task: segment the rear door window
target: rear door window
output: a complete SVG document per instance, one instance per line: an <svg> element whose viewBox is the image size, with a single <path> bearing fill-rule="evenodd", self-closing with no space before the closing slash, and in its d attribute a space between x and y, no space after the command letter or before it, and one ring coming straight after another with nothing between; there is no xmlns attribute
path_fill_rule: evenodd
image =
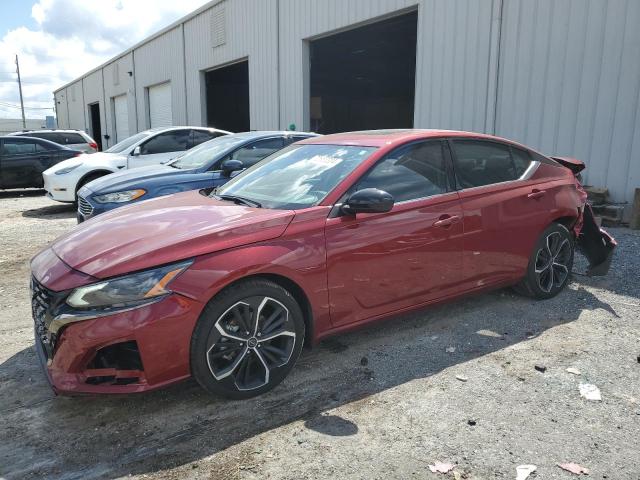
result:
<svg viewBox="0 0 640 480"><path fill-rule="evenodd" d="M247 168L255 164L272 153L283 148L284 144L282 138L271 138L257 141L238 149L231 155L231 159L241 160L245 168Z"/></svg>
<svg viewBox="0 0 640 480"><path fill-rule="evenodd" d="M223 135L223 133L219 132L212 132L201 130L192 130L191 133L190 143L191 147L193 147L205 142Z"/></svg>
<svg viewBox="0 0 640 480"><path fill-rule="evenodd" d="M512 147L511 151L515 170L516 174L518 178L522 176L527 169L531 163L532 159L530 154L526 151L516 147Z"/></svg>
<svg viewBox="0 0 640 480"><path fill-rule="evenodd" d="M8 156L17 155L32 154L36 152L36 146L35 142L27 139L21 139L18 138L14 139L4 139L4 154Z"/></svg>
<svg viewBox="0 0 640 480"><path fill-rule="evenodd" d="M512 158L509 146L497 142L468 140L454 140L453 143L456 155L454 161L457 179L461 188L470 188L516 180L522 175L524 162L519 161L520 168L517 168Z"/></svg>
<svg viewBox="0 0 640 480"><path fill-rule="evenodd" d="M415 143L399 148L388 155L363 176L357 184L357 190L368 188L375 188L386 191L392 195L395 202L400 202L423 198L447 192L448 179L445 158L445 144L439 140Z"/></svg>
<svg viewBox="0 0 640 480"><path fill-rule="evenodd" d="M141 155L156 154L174 152L188 150L191 130L177 130L159 134L146 142L141 147Z"/></svg>

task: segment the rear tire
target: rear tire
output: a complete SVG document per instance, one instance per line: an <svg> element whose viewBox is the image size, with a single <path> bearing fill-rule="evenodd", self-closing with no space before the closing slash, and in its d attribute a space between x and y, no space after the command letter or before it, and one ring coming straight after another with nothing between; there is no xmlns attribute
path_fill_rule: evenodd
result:
<svg viewBox="0 0 640 480"><path fill-rule="evenodd" d="M523 295L539 299L547 299L555 296L564 289L570 278L573 265L574 253L574 239L564 225L554 223L545 230L537 241L528 265L526 274L519 284L515 286L514 290Z"/></svg>
<svg viewBox="0 0 640 480"><path fill-rule="evenodd" d="M294 298L288 291L272 281L260 279L240 282L224 290L209 301L200 316L192 336L190 358L192 374L199 384L210 393L233 399L247 399L267 392L280 383L292 369L302 350L305 333L305 325L302 310Z"/></svg>

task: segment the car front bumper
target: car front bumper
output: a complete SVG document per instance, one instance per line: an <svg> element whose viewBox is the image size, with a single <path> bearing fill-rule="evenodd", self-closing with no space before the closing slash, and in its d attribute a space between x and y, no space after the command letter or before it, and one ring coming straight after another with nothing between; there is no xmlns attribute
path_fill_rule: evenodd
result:
<svg viewBox="0 0 640 480"><path fill-rule="evenodd" d="M54 173L47 173L43 173L44 188L47 192L47 196L52 199L61 202L75 202L75 187L65 175L57 175Z"/></svg>
<svg viewBox="0 0 640 480"><path fill-rule="evenodd" d="M149 391L180 381L190 376L190 363L189 359L191 335L203 306L198 302L178 294L172 293L156 302L145 306L101 317L77 321L71 320L61 326L52 327L52 321L45 325L34 311L35 339L39 360L55 393L64 395L87 394L119 394ZM53 295L65 297L65 293L49 292Z"/></svg>

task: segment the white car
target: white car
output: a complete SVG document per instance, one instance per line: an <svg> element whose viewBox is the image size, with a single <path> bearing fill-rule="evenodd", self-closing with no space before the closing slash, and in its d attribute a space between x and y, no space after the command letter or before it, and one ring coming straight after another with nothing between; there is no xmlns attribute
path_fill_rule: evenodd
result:
<svg viewBox="0 0 640 480"><path fill-rule="evenodd" d="M105 151L89 155L85 154L59 163L43 172L44 188L51 199L62 202L75 202L78 190L87 183L98 178L120 170L141 167L163 163L179 155L185 151L199 144L230 132L212 128L200 127L163 127L144 131L134 135L118 143Z"/></svg>
<svg viewBox="0 0 640 480"><path fill-rule="evenodd" d="M43 139L56 143L74 150L78 150L87 153L94 153L98 151L98 146L93 138L83 131L77 130L43 129L45 130L33 130L17 132L9 134L11 136L25 136Z"/></svg>

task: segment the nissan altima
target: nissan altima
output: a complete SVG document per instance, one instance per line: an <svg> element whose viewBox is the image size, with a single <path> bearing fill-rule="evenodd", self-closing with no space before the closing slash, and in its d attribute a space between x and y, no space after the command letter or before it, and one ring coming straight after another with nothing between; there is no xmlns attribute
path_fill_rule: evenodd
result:
<svg viewBox="0 0 640 480"><path fill-rule="evenodd" d="M53 389L60 393L125 393L152 390L193 376L208 392L232 398L248 398L268 391L280 383L292 369L304 345L393 315L476 292L508 286L539 300L558 295L570 280L576 244L590 260L589 274L606 274L616 241L596 226L577 175L585 164L572 158L551 158L509 140L474 133L433 130L398 130L345 133L303 140L272 155L211 192L193 191L175 194L168 203L161 197L114 210L80 225L32 259L32 304L37 350Z"/></svg>

